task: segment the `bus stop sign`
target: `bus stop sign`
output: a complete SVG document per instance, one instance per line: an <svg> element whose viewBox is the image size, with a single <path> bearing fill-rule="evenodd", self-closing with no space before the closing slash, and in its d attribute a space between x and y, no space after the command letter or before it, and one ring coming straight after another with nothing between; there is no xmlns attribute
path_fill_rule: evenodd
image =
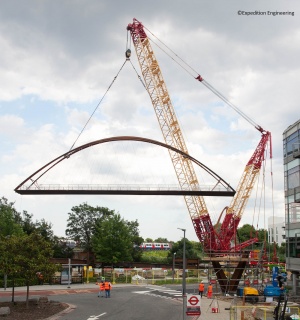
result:
<svg viewBox="0 0 300 320"><path fill-rule="evenodd" d="M187 295L187 299L186 314L190 316L201 315L200 302L200 295Z"/></svg>

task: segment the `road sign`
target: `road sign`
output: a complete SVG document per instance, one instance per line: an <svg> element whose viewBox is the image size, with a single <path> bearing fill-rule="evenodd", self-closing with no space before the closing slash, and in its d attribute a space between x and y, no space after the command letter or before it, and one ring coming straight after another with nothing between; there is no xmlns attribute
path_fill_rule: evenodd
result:
<svg viewBox="0 0 300 320"><path fill-rule="evenodd" d="M189 315L193 315L191 316L197 315L201 315L200 302L200 295L187 295L187 303L186 314Z"/></svg>
<svg viewBox="0 0 300 320"><path fill-rule="evenodd" d="M195 295L190 295L190 298L188 294L187 299L187 306L197 306L199 305L200 307L200 301L199 296Z"/></svg>

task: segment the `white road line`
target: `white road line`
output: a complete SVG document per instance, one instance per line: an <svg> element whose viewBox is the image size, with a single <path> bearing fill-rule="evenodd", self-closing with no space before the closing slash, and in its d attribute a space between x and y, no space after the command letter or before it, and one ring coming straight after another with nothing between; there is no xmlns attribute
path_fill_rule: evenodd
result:
<svg viewBox="0 0 300 320"><path fill-rule="evenodd" d="M100 317L106 315L106 311L105 313L103 313L99 315L95 316L95 315L90 316L87 320L98 320L99 318Z"/></svg>

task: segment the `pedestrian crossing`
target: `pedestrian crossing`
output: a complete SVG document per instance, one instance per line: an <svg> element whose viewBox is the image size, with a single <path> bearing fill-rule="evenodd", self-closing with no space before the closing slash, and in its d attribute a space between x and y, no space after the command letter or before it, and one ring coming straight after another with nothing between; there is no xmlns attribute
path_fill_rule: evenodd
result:
<svg viewBox="0 0 300 320"><path fill-rule="evenodd" d="M178 290L170 289L162 286L150 285L148 286L146 286L144 291L135 291L134 293L149 295L167 299L182 299L182 292Z"/></svg>

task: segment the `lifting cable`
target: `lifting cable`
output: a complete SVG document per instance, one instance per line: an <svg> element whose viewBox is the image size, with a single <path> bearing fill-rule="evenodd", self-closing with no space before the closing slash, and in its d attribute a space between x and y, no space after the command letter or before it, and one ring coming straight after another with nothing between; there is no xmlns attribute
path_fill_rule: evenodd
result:
<svg viewBox="0 0 300 320"><path fill-rule="evenodd" d="M255 221L258 221L257 222L256 227L256 231L258 227L259 213L256 220L256 217L255 219L257 204L258 196L259 186L259 182L260 176L259 174L258 179L256 186L256 192L255 196L254 211L252 221L252 226L255 230ZM258 210L259 212L259 207Z"/></svg>
<svg viewBox="0 0 300 320"><path fill-rule="evenodd" d="M111 83L101 99L100 100L92 113L87 121L76 139L72 145L69 151L71 151L74 147L76 143L88 124L91 119L97 110L108 92L114 83L118 76L122 70L126 62L129 61L135 72L138 78L142 84L145 89L146 89L146 87L141 77L138 73L136 69L133 65L130 59L131 53L131 48L130 50L131 44L131 42L127 32L126 52L125 53L126 59L117 73L117 74L113 79Z"/></svg>
<svg viewBox="0 0 300 320"><path fill-rule="evenodd" d="M247 115L236 106L233 104L222 94L210 84L200 76L200 75L197 71L181 58L170 48L158 38L148 29L144 26L145 29L154 37L166 48L173 54L176 58L175 58L171 55L159 45L149 37L147 38L150 40L168 56L184 70L189 74L195 79L199 81L228 105L233 109L247 121L252 125L259 131L262 133L266 131L261 127L261 126L257 124ZM197 76L194 75L197 74Z"/></svg>
<svg viewBox="0 0 300 320"><path fill-rule="evenodd" d="M261 195L260 197L259 212L262 206L262 201L263 203L263 220L264 230L265 228L265 219L266 205L265 201L266 197L265 192L266 191L265 188L266 183L265 178L265 159L263 162L263 169L262 176L263 174L262 181ZM258 228L260 213L260 212L258 213L257 228ZM266 232L264 235L265 241L266 239Z"/></svg>
<svg viewBox="0 0 300 320"><path fill-rule="evenodd" d="M76 138L69 151L71 151L74 147L79 138L85 129L91 119L102 102L108 92L117 78L124 66L128 59L127 58L121 67L117 74L113 79L111 83L107 89L103 96L100 100L92 113L82 129L77 138Z"/></svg>

